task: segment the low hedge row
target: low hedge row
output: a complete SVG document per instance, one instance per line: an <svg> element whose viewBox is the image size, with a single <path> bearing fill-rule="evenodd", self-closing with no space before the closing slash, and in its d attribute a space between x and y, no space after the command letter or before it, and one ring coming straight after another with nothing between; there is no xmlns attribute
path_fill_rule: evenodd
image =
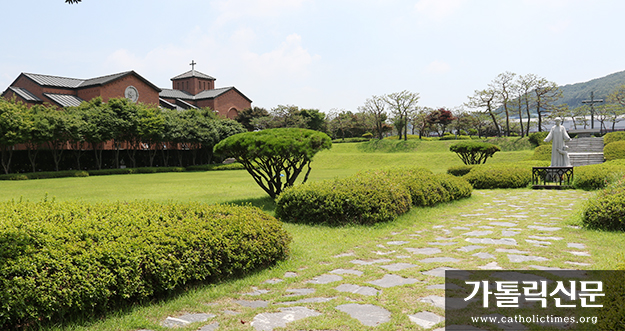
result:
<svg viewBox="0 0 625 331"><path fill-rule="evenodd" d="M551 161L552 151L552 146L550 145L540 145L534 149L534 152L531 158L532 160L547 161Z"/></svg>
<svg viewBox="0 0 625 331"><path fill-rule="evenodd" d="M77 202L48 202L34 203L13 201L0 204L0 321L0 329L4 330L38 326L49 322L55 323L78 316L93 316L129 303L152 298L197 281L211 281L245 273L271 264L287 257L290 238L277 220L256 208L225 205L210 206L197 203L160 204L148 202L86 204Z"/></svg>
<svg viewBox="0 0 625 331"><path fill-rule="evenodd" d="M625 231L625 182L621 179L601 191L594 197L587 202L583 212L582 219L584 226L593 229L599 229L611 231Z"/></svg>
<svg viewBox="0 0 625 331"><path fill-rule="evenodd" d="M625 140L625 131L618 131L616 132L612 132L608 133L603 136L604 141L604 145L608 145L612 143L612 142L621 141Z"/></svg>
<svg viewBox="0 0 625 331"><path fill-rule="evenodd" d="M549 166L549 162L543 161L523 161L525 162L510 163L488 164L476 165L466 174L461 177L466 180L472 185L474 189L516 188L520 188L528 186L531 182L532 171L532 167L537 166Z"/></svg>
<svg viewBox="0 0 625 331"><path fill-rule="evenodd" d="M625 160L619 160L608 161L601 164L597 164L577 167L574 170L574 187L578 189L591 190L601 189L607 187L609 183L616 181L625 174Z"/></svg>
<svg viewBox="0 0 625 331"><path fill-rule="evenodd" d="M400 168L396 169L361 172L352 177L309 183L289 188L282 193L276 201L276 216L283 221L305 223L334 225L355 224L370 224L390 221L409 210L412 206L430 206L437 203L470 196L472 191L471 187L466 181L445 174L439 175L434 175L429 170L420 168Z"/></svg>
<svg viewBox="0 0 625 331"><path fill-rule="evenodd" d="M454 176L461 177L465 175L470 172L473 167L475 167L475 165L459 165L461 166L457 166L451 167L447 169L447 173Z"/></svg>
<svg viewBox="0 0 625 331"><path fill-rule="evenodd" d="M124 174L138 174L155 173L174 172L197 171L226 170L241 170L245 168L239 163L233 163L231 164L214 164L184 167L151 167L129 168L121 168L94 170L85 171L83 170L72 170L53 172L40 172L17 174L8 174L0 175L0 180L17 180L40 179L57 178L98 176Z"/></svg>

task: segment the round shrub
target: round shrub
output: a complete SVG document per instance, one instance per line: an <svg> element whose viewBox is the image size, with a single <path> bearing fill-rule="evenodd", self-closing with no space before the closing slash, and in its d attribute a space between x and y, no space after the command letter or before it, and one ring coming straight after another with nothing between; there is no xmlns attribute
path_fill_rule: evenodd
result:
<svg viewBox="0 0 625 331"><path fill-rule="evenodd" d="M612 185L598 193L596 197L590 199L584 209L582 219L584 226L593 229L599 229L611 231L625 231L625 185L622 181Z"/></svg>
<svg viewBox="0 0 625 331"><path fill-rule="evenodd" d="M435 180L439 182L442 187L449 193L449 201L470 197L472 193L473 188L469 182L462 178L446 174L438 174L434 176Z"/></svg>
<svg viewBox="0 0 625 331"><path fill-rule="evenodd" d="M625 140L621 140L619 141L615 141L605 145L603 153L604 153L604 158L609 161L612 160L621 159L625 159Z"/></svg>
<svg viewBox="0 0 625 331"><path fill-rule="evenodd" d="M534 149L534 152L531 158L533 160L551 161L552 147L551 145L540 145Z"/></svg>
<svg viewBox="0 0 625 331"><path fill-rule="evenodd" d="M222 205L211 206L195 203L158 204L151 202L85 204L80 202L51 202L33 203L12 201L0 204L0 313L0 330L14 329L19 325L34 326L83 315L92 316L135 301L143 301L183 287L192 282L217 280L238 275L272 264L287 257L290 238L276 219L264 213L259 208Z"/></svg>
<svg viewBox="0 0 625 331"><path fill-rule="evenodd" d="M470 183L474 189L516 188L526 187L531 181L531 177L532 167L527 165L521 165L509 163L504 163L502 164L484 165L476 166L467 174L462 177Z"/></svg>
<svg viewBox="0 0 625 331"><path fill-rule="evenodd" d="M550 132L546 131L540 131L542 132L538 132L530 133L528 137L529 141L533 146L538 146L547 144L550 145L552 143L544 142L544 140Z"/></svg>
<svg viewBox="0 0 625 331"><path fill-rule="evenodd" d="M431 206L440 203L462 198L471 195L471 188L469 183L462 179L458 181L454 181L452 176L448 175L435 175L429 170L424 168L404 167L385 170L382 170L395 181L401 184L409 191L412 201L412 206ZM468 195L464 195L466 191L468 187Z"/></svg>
<svg viewBox="0 0 625 331"><path fill-rule="evenodd" d="M573 184L576 189L593 190L605 188L609 183L613 182L621 177L625 174L625 160L620 159L606 162L605 163L575 167L574 172L574 182Z"/></svg>
<svg viewBox="0 0 625 331"><path fill-rule="evenodd" d="M470 172L474 165L462 165L460 166L456 166L448 168L447 173L454 176L461 177Z"/></svg>
<svg viewBox="0 0 625 331"><path fill-rule="evenodd" d="M277 198L275 216L284 221L292 222L335 225L350 224L370 224L390 221L409 210L411 203L410 195L403 186L381 173L360 173L354 176L347 178L302 184L286 190Z"/></svg>
<svg viewBox="0 0 625 331"><path fill-rule="evenodd" d="M625 140L625 132L623 131L618 131L616 132L610 132L603 136L604 144L606 146L612 143L617 141L621 141Z"/></svg>

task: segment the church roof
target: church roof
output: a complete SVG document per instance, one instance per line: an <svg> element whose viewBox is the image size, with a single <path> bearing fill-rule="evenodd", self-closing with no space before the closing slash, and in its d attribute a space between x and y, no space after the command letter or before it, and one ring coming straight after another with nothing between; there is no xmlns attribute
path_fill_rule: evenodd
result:
<svg viewBox="0 0 625 331"><path fill-rule="evenodd" d="M187 72L186 72L170 79L173 81L174 80L189 78L195 77L200 78L212 80L216 80L216 78L210 76L200 72L196 70L191 70Z"/></svg>
<svg viewBox="0 0 625 331"><path fill-rule="evenodd" d="M11 87L7 88L22 98L27 101L36 102L41 102L42 100L27 90L23 88L19 87L15 87L9 86Z"/></svg>
<svg viewBox="0 0 625 331"><path fill-rule="evenodd" d="M160 92L160 89L134 71L123 72L99 77L88 79L80 79L47 75L27 73L21 73L25 76L29 78L39 85L44 86L66 88L70 88L74 89L106 84L113 81L128 75L132 74L136 76L144 82Z"/></svg>
<svg viewBox="0 0 625 331"><path fill-rule="evenodd" d="M43 93L44 95L61 106L62 107L70 107L74 106L75 107L80 105L84 100L76 96L67 94L59 94L47 93Z"/></svg>
<svg viewBox="0 0 625 331"><path fill-rule="evenodd" d="M225 87L209 90L205 90L195 95L193 95L185 91L172 89L162 89L159 95L162 98L180 99L187 100L192 100L211 99L217 97L222 94L232 89L237 89L233 87Z"/></svg>

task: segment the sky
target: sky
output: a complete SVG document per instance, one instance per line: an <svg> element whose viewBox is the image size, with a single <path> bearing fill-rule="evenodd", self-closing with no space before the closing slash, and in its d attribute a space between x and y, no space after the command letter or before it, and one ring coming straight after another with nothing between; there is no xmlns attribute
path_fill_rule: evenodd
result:
<svg viewBox="0 0 625 331"><path fill-rule="evenodd" d="M189 70L192 59L197 63L195 69L216 78L216 87L234 86L253 101L253 105L270 109L278 105L294 105L304 108L315 108L327 113L338 110L358 111L368 97L406 90L420 94L419 106L455 108L461 106L475 90L484 89L499 74L507 71L522 74L532 73L561 85L579 83L625 70L625 45L622 39L625 28L625 1L611 0L289 0L84 0L78 4L67 4L62 0L3 0L0 28L3 32L0 50L0 92L4 90L23 72L84 79L133 70L160 88L171 88L171 78Z"/></svg>

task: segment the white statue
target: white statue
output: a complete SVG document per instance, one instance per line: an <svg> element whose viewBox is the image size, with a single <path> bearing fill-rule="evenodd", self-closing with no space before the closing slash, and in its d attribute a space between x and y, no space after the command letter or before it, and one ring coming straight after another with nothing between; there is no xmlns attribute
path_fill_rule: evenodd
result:
<svg viewBox="0 0 625 331"><path fill-rule="evenodd" d="M569 153L565 150L569 147L565 145L565 141L570 141L571 139L567 133L565 127L561 125L562 121L558 116L555 120L555 125L551 129L549 135L543 140L546 142L552 141L552 146L551 167L567 167L571 166L570 161L568 154Z"/></svg>

